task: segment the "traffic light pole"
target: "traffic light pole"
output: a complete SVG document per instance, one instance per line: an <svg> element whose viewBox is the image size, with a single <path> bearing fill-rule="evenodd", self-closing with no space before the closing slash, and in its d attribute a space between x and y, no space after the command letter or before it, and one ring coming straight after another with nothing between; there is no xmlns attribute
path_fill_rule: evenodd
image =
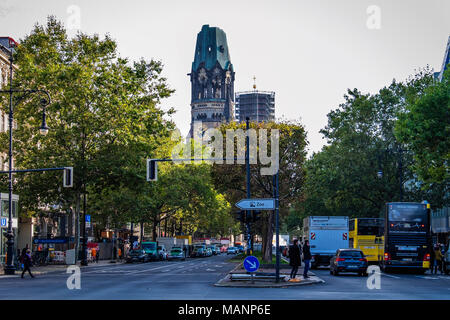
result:
<svg viewBox="0 0 450 320"><path fill-rule="evenodd" d="M280 260L279 239L279 167L276 174L273 177L273 185L274 189L273 190L275 202L275 215L276 235L276 282L280 282Z"/></svg>
<svg viewBox="0 0 450 320"><path fill-rule="evenodd" d="M250 173L249 152L249 136L247 133L246 138L246 154L245 156L246 170L247 198L249 199L251 198L250 181ZM250 231L250 221L246 221L247 243L247 255L251 255L252 253L251 247L252 247ZM247 116L246 121L246 129L248 133L249 127L249 119ZM250 213L249 211L246 211L246 217L248 217Z"/></svg>

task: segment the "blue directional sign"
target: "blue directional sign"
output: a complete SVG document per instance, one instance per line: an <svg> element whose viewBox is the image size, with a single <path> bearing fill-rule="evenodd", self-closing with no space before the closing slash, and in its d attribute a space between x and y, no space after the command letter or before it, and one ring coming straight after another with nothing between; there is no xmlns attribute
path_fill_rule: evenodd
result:
<svg viewBox="0 0 450 320"><path fill-rule="evenodd" d="M258 260L255 256L247 256L244 261L244 268L249 272L254 272L259 269L260 264Z"/></svg>
<svg viewBox="0 0 450 320"><path fill-rule="evenodd" d="M92 227L91 226L91 217L90 215L86 215L85 221L87 229L88 228Z"/></svg>
<svg viewBox="0 0 450 320"><path fill-rule="evenodd" d="M243 199L236 203L235 205L239 208L243 210L274 210L275 208L275 199L271 198L263 198L261 199L256 198L252 199Z"/></svg>
<svg viewBox="0 0 450 320"><path fill-rule="evenodd" d="M5 226L7 225L7 219L5 218L1 218L0 226L4 227Z"/></svg>

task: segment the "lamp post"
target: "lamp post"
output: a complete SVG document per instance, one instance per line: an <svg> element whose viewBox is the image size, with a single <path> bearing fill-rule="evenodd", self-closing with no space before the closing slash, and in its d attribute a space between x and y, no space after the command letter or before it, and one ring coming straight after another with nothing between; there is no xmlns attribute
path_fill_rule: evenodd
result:
<svg viewBox="0 0 450 320"><path fill-rule="evenodd" d="M13 123L14 119L13 98L13 93L23 93L25 94L38 93L46 95L40 100L40 102L43 108L43 114L41 126L39 129L41 134L45 135L48 133L48 129L46 121L46 106L50 104L51 100L48 92L44 90L17 90L13 89L13 52L11 47L9 60L10 64L9 82L10 82L9 90L0 90L0 93L9 93L9 164L8 182L9 184L9 196L8 225L8 229L5 235L7 239L7 258L6 265L4 269L5 274L10 275L15 274L15 267L13 263L14 247L14 236L12 228L12 205L13 183Z"/></svg>

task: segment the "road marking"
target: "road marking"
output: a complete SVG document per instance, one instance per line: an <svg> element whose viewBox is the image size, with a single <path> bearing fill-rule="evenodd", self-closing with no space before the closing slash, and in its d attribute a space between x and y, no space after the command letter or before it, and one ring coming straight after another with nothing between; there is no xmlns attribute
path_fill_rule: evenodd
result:
<svg viewBox="0 0 450 320"><path fill-rule="evenodd" d="M211 269L207 268L206 271L215 272L216 270L215 269Z"/></svg>
<svg viewBox="0 0 450 320"><path fill-rule="evenodd" d="M442 276L437 276L441 279L443 279L450 280L450 277L446 276L448 277Z"/></svg>
<svg viewBox="0 0 450 320"><path fill-rule="evenodd" d="M425 276L415 276L418 278L429 280L437 280L440 278L435 277Z"/></svg>
<svg viewBox="0 0 450 320"><path fill-rule="evenodd" d="M389 277L396 279L400 279L400 277L395 276L383 273L380 273L384 276Z"/></svg>

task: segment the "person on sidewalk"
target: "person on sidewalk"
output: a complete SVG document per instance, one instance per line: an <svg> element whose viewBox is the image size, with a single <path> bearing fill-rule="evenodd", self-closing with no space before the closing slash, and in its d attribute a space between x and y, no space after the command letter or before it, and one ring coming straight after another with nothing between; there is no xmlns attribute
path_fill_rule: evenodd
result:
<svg viewBox="0 0 450 320"><path fill-rule="evenodd" d="M27 270L28 272L33 279L34 277L32 273L30 268L32 263L31 252L29 249L26 252L24 257L23 258L24 268L22 273L21 278L24 278L24 274Z"/></svg>
<svg viewBox="0 0 450 320"><path fill-rule="evenodd" d="M99 247L97 251L96 249L96 256L95 254L96 263L100 262L99 261L99 251L100 251Z"/></svg>
<svg viewBox="0 0 450 320"><path fill-rule="evenodd" d="M299 281L295 279L298 271L299 266L301 265L300 250L299 246L298 245L298 239L294 239L293 244L289 248L288 254L290 259L289 263L292 268L290 276L290 280L295 281Z"/></svg>
<svg viewBox="0 0 450 320"><path fill-rule="evenodd" d="M310 265L310 261L312 258L310 250L309 241L310 240L305 240L305 242L303 246L303 251L304 267L303 278L309 278L307 274L308 274L309 269Z"/></svg>
<svg viewBox="0 0 450 320"><path fill-rule="evenodd" d="M442 253L440 249L440 245L438 244L436 244L434 248L434 269L434 274L437 274L437 270L439 270L442 275L442 261L443 257Z"/></svg>

